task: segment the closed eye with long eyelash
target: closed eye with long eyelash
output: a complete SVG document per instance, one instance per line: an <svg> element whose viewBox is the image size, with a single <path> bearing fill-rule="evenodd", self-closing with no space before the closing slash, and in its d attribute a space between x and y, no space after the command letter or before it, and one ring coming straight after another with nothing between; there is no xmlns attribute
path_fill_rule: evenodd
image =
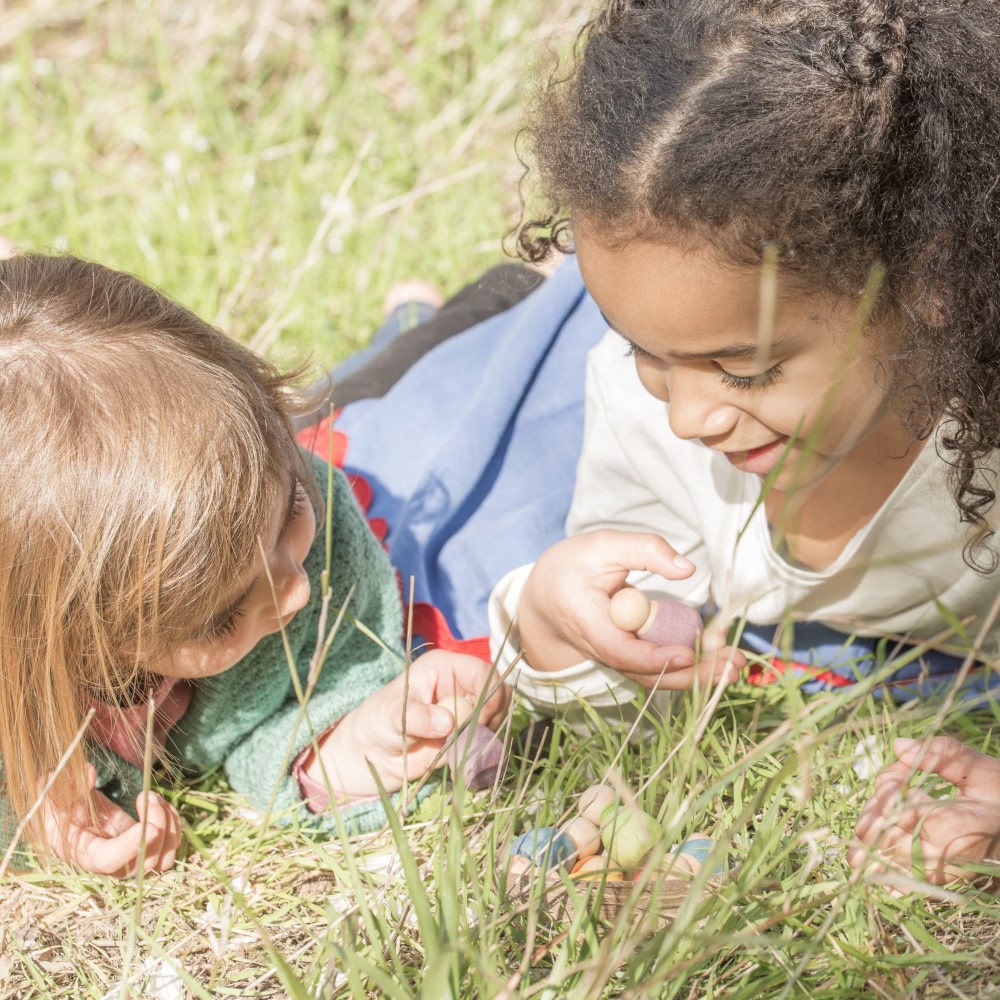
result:
<svg viewBox="0 0 1000 1000"><path fill-rule="evenodd" d="M728 387L742 391L747 391L766 388L775 383L780 377L782 373L782 367L779 363L761 374L750 376L735 375L719 367L718 373L721 380Z"/></svg>
<svg viewBox="0 0 1000 1000"><path fill-rule="evenodd" d="M205 634L205 638L209 640L216 640L230 636L235 632L240 620L245 615L245 610L241 607L237 607L231 611L223 618L218 621L211 623Z"/></svg>

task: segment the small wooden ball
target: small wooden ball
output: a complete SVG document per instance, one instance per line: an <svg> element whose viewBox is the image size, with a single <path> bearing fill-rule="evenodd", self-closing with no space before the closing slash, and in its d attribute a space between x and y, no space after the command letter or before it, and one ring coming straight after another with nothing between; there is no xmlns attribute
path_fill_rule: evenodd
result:
<svg viewBox="0 0 1000 1000"><path fill-rule="evenodd" d="M581 859L590 857L597 854L601 848L601 836L600 829L597 824L582 816L577 816L562 827L563 831L574 842L577 857Z"/></svg>
<svg viewBox="0 0 1000 1000"><path fill-rule="evenodd" d="M671 851L671 857L667 859L667 863L672 863L675 870L695 875L702 871L708 862L709 856L715 847L715 842L706 834L698 833L689 837L680 845ZM724 873L726 867L724 859L711 865L710 876Z"/></svg>
<svg viewBox="0 0 1000 1000"><path fill-rule="evenodd" d="M626 587L615 593L612 598L609 612L612 622L621 629L632 632L639 638L654 643L659 646L684 646L694 649L704 624L698 611L682 602L671 600L651 601L637 588Z"/></svg>
<svg viewBox="0 0 1000 1000"><path fill-rule="evenodd" d="M572 878L587 881L603 879L607 881L625 881L625 873L613 866L609 867L609 857L602 855L596 855L581 860L571 869Z"/></svg>
<svg viewBox="0 0 1000 1000"><path fill-rule="evenodd" d="M611 597L609 613L613 623L622 630L634 633L645 625L651 613L651 602L642 591L632 587L623 587Z"/></svg>
<svg viewBox="0 0 1000 1000"><path fill-rule="evenodd" d="M522 855L512 854L508 857L507 866L507 872L509 877L515 879L520 878L528 874L536 867L530 859Z"/></svg>
<svg viewBox="0 0 1000 1000"><path fill-rule="evenodd" d="M591 786L580 795L577 805L580 815L596 825L600 825L602 813L610 806L615 804L617 796L614 790L608 785L599 784Z"/></svg>
<svg viewBox="0 0 1000 1000"><path fill-rule="evenodd" d="M456 693L454 694L445 696L436 702L437 705L446 709L454 716L456 729L460 727L472 714L475 706L463 695Z"/></svg>
<svg viewBox="0 0 1000 1000"><path fill-rule="evenodd" d="M640 867L645 859L664 835L664 829L654 818L636 808L628 806L619 806L605 812L601 826L602 841L611 859L624 870L630 872Z"/></svg>

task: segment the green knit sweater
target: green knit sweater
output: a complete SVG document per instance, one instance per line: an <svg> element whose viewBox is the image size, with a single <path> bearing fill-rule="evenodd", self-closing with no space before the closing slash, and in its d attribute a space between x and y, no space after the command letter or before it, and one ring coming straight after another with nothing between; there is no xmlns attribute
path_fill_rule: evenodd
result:
<svg viewBox="0 0 1000 1000"><path fill-rule="evenodd" d="M168 755L186 775L200 775L221 765L233 789L247 796L254 806L297 818L306 825L334 834L338 829L332 815L309 813L290 767L309 743L401 671L402 607L397 579L384 551L367 524L343 473L333 470L331 601L327 629L336 619L338 609L346 604L347 617L341 622L303 715L293 684L288 659L280 633L263 638L246 657L224 673L195 681L193 701L167 737ZM325 513L319 511L317 534L304 565L312 583L310 601L284 629L290 654L303 691L316 645L322 596L320 578L325 565ZM88 754L98 770L98 787L134 816L134 799L142 787L140 771L103 747L91 746ZM341 815L353 833L376 829L385 823L385 812L378 801L341 807ZM314 457L315 473L325 500L328 466ZM0 800L0 813L9 839L13 820Z"/></svg>

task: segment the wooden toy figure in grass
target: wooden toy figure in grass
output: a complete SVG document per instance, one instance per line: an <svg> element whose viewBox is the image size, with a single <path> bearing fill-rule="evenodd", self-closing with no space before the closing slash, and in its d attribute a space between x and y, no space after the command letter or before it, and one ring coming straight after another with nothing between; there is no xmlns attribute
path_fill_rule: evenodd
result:
<svg viewBox="0 0 1000 1000"><path fill-rule="evenodd" d="M719 863L713 838L703 833L695 833L666 851L663 847L667 832L660 822L633 802L624 802L610 785L600 784L587 788L577 800L577 814L559 827L543 827L527 830L514 839L508 852L507 873L516 881L538 870L566 869L574 877L588 880L598 878L614 882L643 878L646 865L653 863L668 878L692 878L711 864L710 875L722 874L726 869L725 863Z"/></svg>
<svg viewBox="0 0 1000 1000"><path fill-rule="evenodd" d="M636 637L654 643L658 646L684 646L694 649L702 632L702 622L700 614L693 608L677 600L652 601L641 591L632 587L624 587L612 597L609 611L612 622L623 630L634 633Z"/></svg>
<svg viewBox="0 0 1000 1000"><path fill-rule="evenodd" d="M467 698L456 693L438 701L438 705L448 710L455 718L456 735L448 750L447 762L454 775L460 775L466 787L475 790L487 789L494 783L503 763L504 751L503 741L496 731L479 722L470 722L462 729L474 712L474 703Z"/></svg>

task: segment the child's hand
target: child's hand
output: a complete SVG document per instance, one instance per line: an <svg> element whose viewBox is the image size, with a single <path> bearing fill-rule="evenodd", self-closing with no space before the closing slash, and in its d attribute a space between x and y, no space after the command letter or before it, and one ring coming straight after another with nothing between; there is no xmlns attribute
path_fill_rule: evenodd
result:
<svg viewBox="0 0 1000 1000"><path fill-rule="evenodd" d="M144 871L164 871L173 866L181 839L180 818L175 808L154 792L140 794L135 801L140 820L135 820L96 789L96 770L87 763L88 790L73 799L66 809L59 809L47 798L42 808L45 835L50 848L56 856L85 871L122 877L136 872L145 833ZM93 816L87 800L93 802Z"/></svg>
<svg viewBox="0 0 1000 1000"><path fill-rule="evenodd" d="M934 885L969 875L958 866L962 862L977 862L1000 856L1000 761L949 737L935 737L926 746L922 740L897 739L893 745L898 761L883 770L876 780L875 793L862 810L855 829L856 838L847 856L855 868L898 868L908 872L915 869ZM956 798L935 799L919 789L906 787L917 769L935 774L958 787Z"/></svg>
<svg viewBox="0 0 1000 1000"><path fill-rule="evenodd" d="M646 570L668 579L683 579L691 575L695 567L657 534L598 530L569 538L550 547L534 565L522 592L518 608L518 627L527 662L536 670L557 671L592 657L646 688L689 689L697 682L708 685L724 677L732 681L746 661L741 652L713 643L696 663L695 652L687 646L661 646L639 639L615 626L610 619L610 597L624 585L629 571Z"/></svg>
<svg viewBox="0 0 1000 1000"><path fill-rule="evenodd" d="M355 797L379 794L369 763L388 792L398 791L404 782L424 775L456 728L454 714L435 703L450 696L465 697L475 704L484 689L498 688L485 702L478 721L495 729L508 709L510 694L507 686L499 682L490 665L476 657L433 649L416 659L410 667L408 681L401 675L373 694L321 739L318 752L304 767L310 779L324 784L324 775L334 793ZM403 733L404 711L406 722L405 741Z"/></svg>

